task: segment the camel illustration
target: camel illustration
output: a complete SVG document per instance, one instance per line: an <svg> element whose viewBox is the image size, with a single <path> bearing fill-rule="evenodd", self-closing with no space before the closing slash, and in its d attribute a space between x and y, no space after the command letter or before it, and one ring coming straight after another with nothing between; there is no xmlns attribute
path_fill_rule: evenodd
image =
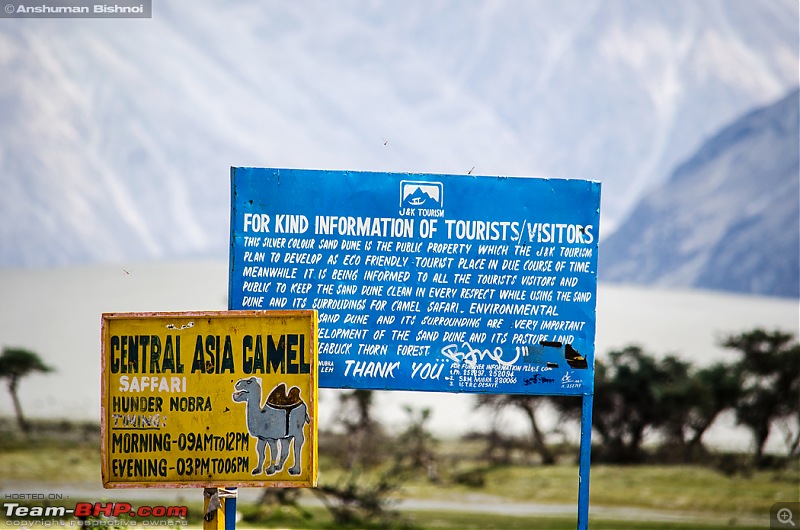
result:
<svg viewBox="0 0 800 530"><path fill-rule="evenodd" d="M235 391L232 396L233 402L246 402L246 421L249 434L257 439L256 449L258 457L258 463L252 471L253 476L259 474L264 466L266 445L270 447L270 464L264 471L268 476L282 471L288 457L290 446L294 441L294 465L287 471L292 475L300 475L302 467L302 447L305 441L304 430L305 423L311 423L307 413L307 407L300 397L300 389L293 386L287 395L285 383L279 383L270 393L265 404L261 406L262 387L260 378L251 377L238 380L234 386Z"/></svg>

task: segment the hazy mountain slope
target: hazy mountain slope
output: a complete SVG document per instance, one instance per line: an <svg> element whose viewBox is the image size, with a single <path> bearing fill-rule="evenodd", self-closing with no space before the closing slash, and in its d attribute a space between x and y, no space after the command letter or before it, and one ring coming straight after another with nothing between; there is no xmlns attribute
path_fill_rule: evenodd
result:
<svg viewBox="0 0 800 530"><path fill-rule="evenodd" d="M532 175L603 180L603 230L608 232L646 189L716 129L746 109L778 97L798 80L798 5L795 0L680 0L664 2L614 1L407 2L391 4L368 2L252 2L240 0L188 8L183 2L157 2L150 20L1 20L0 25L0 208L0 266L33 266L125 261L198 255L226 256L229 212L228 172L231 165L460 173Z"/></svg>
<svg viewBox="0 0 800 530"><path fill-rule="evenodd" d="M800 93L795 90L775 104L747 114L710 139L664 183L645 198L619 230L603 242L600 257L599 273L602 280L671 286L696 287L800 298Z"/></svg>

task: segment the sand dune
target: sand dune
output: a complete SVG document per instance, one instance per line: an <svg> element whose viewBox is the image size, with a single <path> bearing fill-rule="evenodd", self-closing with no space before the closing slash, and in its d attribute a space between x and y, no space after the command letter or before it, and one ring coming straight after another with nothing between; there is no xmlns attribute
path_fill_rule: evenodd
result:
<svg viewBox="0 0 800 530"><path fill-rule="evenodd" d="M57 370L52 374L31 376L20 383L20 397L24 410L29 417L62 417L72 419L99 419L100 415L100 324L102 312L220 310L227 308L227 262L178 262L54 269L0 269L0 346L24 347L35 351ZM716 345L720 337L759 326L797 333L800 309L797 300L697 291L670 291L600 284L597 296L597 351L600 358L610 350L637 343L653 354L673 353L699 366L718 360L733 359L734 355ZM397 427L405 420L404 404L434 407L432 429L439 435L459 433L489 425L485 415L473 412L474 396L468 395L384 392L377 397L381 419ZM732 418L728 418L707 435L709 440L727 446L747 446L750 437L743 431L732 428ZM320 400L320 426L330 425L337 405L336 390L322 390ZM500 419L509 430L522 431L528 426L523 418L510 414ZM0 415L13 415L10 397L0 392ZM780 440L774 440L772 446L780 448Z"/></svg>

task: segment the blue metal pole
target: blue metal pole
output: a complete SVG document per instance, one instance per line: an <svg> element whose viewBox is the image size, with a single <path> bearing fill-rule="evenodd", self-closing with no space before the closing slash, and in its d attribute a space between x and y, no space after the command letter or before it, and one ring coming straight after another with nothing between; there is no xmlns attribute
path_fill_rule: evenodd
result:
<svg viewBox="0 0 800 530"><path fill-rule="evenodd" d="M593 394L584 394L582 402L581 431L579 471L578 523L578 530L588 530L590 469L591 451L592 415L593 405Z"/></svg>
<svg viewBox="0 0 800 530"><path fill-rule="evenodd" d="M236 494L227 498L225 502L225 530L236 530L237 497ZM225 488L232 492L237 492L237 488Z"/></svg>

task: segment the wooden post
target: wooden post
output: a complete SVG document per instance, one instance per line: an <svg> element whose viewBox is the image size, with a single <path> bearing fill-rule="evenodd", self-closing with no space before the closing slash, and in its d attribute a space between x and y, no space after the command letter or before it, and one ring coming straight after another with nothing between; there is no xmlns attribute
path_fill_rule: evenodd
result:
<svg viewBox="0 0 800 530"><path fill-rule="evenodd" d="M203 496L204 498L204 507L203 530L225 530L225 498L220 496L217 488L205 488Z"/></svg>

